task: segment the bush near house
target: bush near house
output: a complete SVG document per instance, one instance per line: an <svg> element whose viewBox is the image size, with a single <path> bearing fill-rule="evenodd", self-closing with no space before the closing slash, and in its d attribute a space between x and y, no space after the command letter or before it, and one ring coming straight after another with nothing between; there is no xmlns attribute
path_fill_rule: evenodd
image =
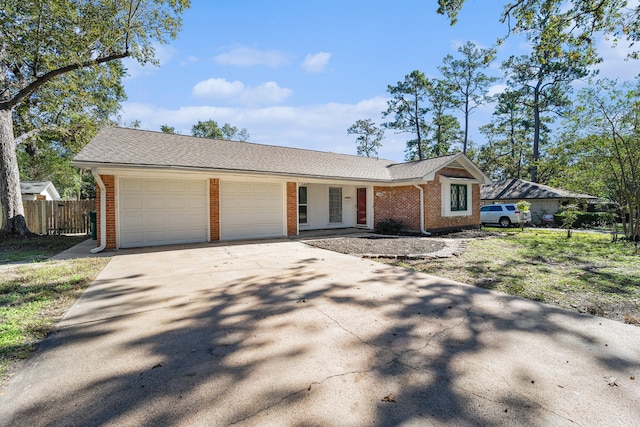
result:
<svg viewBox="0 0 640 427"><path fill-rule="evenodd" d="M379 222L376 226L376 232L380 234L395 235L400 234L405 227L404 222L392 218L388 218Z"/></svg>
<svg viewBox="0 0 640 427"><path fill-rule="evenodd" d="M577 217L575 221L572 226L572 228L579 228L594 227L599 226L604 224L606 212L592 212L578 211L574 213ZM564 212L560 212L553 215L555 225L560 226L564 223L564 220L566 216L566 211Z"/></svg>

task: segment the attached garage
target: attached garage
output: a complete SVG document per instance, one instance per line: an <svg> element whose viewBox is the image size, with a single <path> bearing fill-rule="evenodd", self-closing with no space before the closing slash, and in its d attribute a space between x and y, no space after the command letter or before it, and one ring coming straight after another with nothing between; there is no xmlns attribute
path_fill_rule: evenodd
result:
<svg viewBox="0 0 640 427"><path fill-rule="evenodd" d="M207 185L205 180L181 180L137 178L120 178L119 183L119 198L118 202L120 230L119 240L121 248L202 242L207 242L208 232Z"/></svg>
<svg viewBox="0 0 640 427"><path fill-rule="evenodd" d="M221 240L231 240L255 238L281 237L286 235L285 221L284 190L284 184L278 183L238 182L220 181L220 234Z"/></svg>

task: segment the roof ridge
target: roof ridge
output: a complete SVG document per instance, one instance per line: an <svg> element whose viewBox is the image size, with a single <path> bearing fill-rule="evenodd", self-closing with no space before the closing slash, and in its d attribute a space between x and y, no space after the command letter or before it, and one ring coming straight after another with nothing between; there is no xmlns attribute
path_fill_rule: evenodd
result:
<svg viewBox="0 0 640 427"><path fill-rule="evenodd" d="M215 138L201 137L176 133L167 133L160 131L122 127L120 126L108 126L105 128L110 128L119 129L127 131L135 131L170 136L175 136L198 140L212 140L222 142L242 143L260 147L269 147L278 149L295 150L299 150L307 152L312 152L337 155L363 159L369 159L379 161L391 162L394 164L406 164L404 163L399 163L393 160L377 157L373 158L373 157L360 156L351 154L339 153L314 149L284 146L279 145L258 143L249 141L242 141L219 139Z"/></svg>

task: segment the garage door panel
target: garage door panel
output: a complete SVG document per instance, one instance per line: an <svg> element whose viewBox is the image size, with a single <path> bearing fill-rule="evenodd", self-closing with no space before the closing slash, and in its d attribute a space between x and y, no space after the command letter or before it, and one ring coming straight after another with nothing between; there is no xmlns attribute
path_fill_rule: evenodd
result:
<svg viewBox="0 0 640 427"><path fill-rule="evenodd" d="M184 204L184 207L191 209L202 211L206 210L206 199L187 198L187 199Z"/></svg>
<svg viewBox="0 0 640 427"><path fill-rule="evenodd" d="M122 178L119 182L119 210L120 234L119 238L121 247L132 247L207 241L208 237L207 194L206 180L197 181L169 180L156 179L148 180L137 178Z"/></svg>
<svg viewBox="0 0 640 427"><path fill-rule="evenodd" d="M143 191L147 192L148 193L164 193L165 191L165 181L163 180L144 180L143 183Z"/></svg>
<svg viewBox="0 0 640 427"><path fill-rule="evenodd" d="M165 191L168 193L183 193L185 192L186 186L185 182L179 181L167 181L165 185Z"/></svg>
<svg viewBox="0 0 640 427"><path fill-rule="evenodd" d="M166 202L165 196L143 196L144 198L144 207L145 209L156 210L164 209L165 207L165 200Z"/></svg>
<svg viewBox="0 0 640 427"><path fill-rule="evenodd" d="M121 204L122 208L131 210L142 209L143 205L143 200L139 197L122 197L121 200Z"/></svg>
<svg viewBox="0 0 640 427"><path fill-rule="evenodd" d="M198 194L206 191L206 183L197 181L196 182L188 181L185 184L184 191L190 193L198 193Z"/></svg>
<svg viewBox="0 0 640 427"><path fill-rule="evenodd" d="M123 191L143 191L143 186L142 180L138 179L127 179L125 180L121 180L120 185L120 190Z"/></svg>
<svg viewBox="0 0 640 427"><path fill-rule="evenodd" d="M121 245L125 247L139 246L143 246L144 238L143 240L143 235L142 231L133 231L127 233L123 235Z"/></svg>
<svg viewBox="0 0 640 427"><path fill-rule="evenodd" d="M262 237L279 237L284 235L284 184L262 183L232 182L221 181L220 211L221 217L221 239L225 240L257 238Z"/></svg>
<svg viewBox="0 0 640 427"><path fill-rule="evenodd" d="M121 217L121 221L123 229L124 228L130 228L141 227L143 223L142 217L142 213L141 212L137 213L132 212L127 215Z"/></svg>

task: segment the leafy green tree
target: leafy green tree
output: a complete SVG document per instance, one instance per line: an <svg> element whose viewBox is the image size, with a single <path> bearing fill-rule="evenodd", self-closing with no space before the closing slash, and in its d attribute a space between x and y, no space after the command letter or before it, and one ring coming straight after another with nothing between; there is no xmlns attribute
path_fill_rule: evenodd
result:
<svg viewBox="0 0 640 427"><path fill-rule="evenodd" d="M81 69L62 75L25 99L13 111L14 133L20 135L15 141L21 180L51 180L64 198L79 198L83 192L83 172L71 166L72 158L97 132L103 126L114 124L110 117L116 115L125 96L121 81L125 71L120 61L113 61L103 66Z"/></svg>
<svg viewBox="0 0 640 427"><path fill-rule="evenodd" d="M508 24L507 34L525 32L539 28L535 18L539 12L552 11L554 18L554 24L541 34L537 44L541 46L553 46L557 41L557 32L569 33L571 44L589 49L594 47L597 41L596 34L612 35L614 40L627 40L632 44L640 39L640 8L629 0L505 0L500 22ZM452 25L456 23L458 14L466 0L438 0L438 7L437 12L448 17ZM632 57L637 57L639 52L632 52Z"/></svg>
<svg viewBox="0 0 640 427"><path fill-rule="evenodd" d="M489 100L488 91L491 84L496 82L499 78L487 76L484 72L495 58L496 50L478 48L473 42L469 41L459 48L458 52L462 55L462 59L455 59L451 54L444 57L443 64L439 69L445 79L452 87L452 95L456 101L454 105L462 111L464 118L463 154L467 152L469 125L469 116L476 108Z"/></svg>
<svg viewBox="0 0 640 427"><path fill-rule="evenodd" d="M227 123L220 127L215 120L209 120L205 121L198 121L192 128L192 136L224 140L231 140L246 141L250 138L248 131L244 128L240 129Z"/></svg>
<svg viewBox="0 0 640 427"><path fill-rule="evenodd" d="M588 66L596 62L595 49L591 46L580 43L571 32L570 24L559 20L563 12L563 4L551 2L550 4L542 4L530 11L527 20L527 37L532 45L532 53L528 55L512 56L503 63L502 68L507 72L507 85L520 94L520 102L531 109L533 121L532 161L530 168L532 182L538 182L538 163L540 159L540 142L543 117L546 113L563 113L571 104L568 94L571 90L570 83L588 75Z"/></svg>
<svg viewBox="0 0 640 427"><path fill-rule="evenodd" d="M606 192L598 194L616 202L622 208L623 232L627 238L636 239L640 236L640 77L635 82L622 84L609 80L594 82L580 92L578 105L568 121L572 135L568 142L571 146L575 157L569 166L572 174L581 175L583 180L599 182Z"/></svg>
<svg viewBox="0 0 640 427"><path fill-rule="evenodd" d="M530 211L530 208L531 204L525 200L521 200L516 203L516 206L520 213L519 216L520 221L521 231L524 231L525 222L525 218L526 214Z"/></svg>
<svg viewBox="0 0 640 427"><path fill-rule="evenodd" d="M456 105L457 101L452 95L454 87L444 80L432 79L427 87L427 98L431 106L431 115L432 119L430 125L429 139L430 143L428 149L429 153L436 157L444 155L450 152L452 144L459 142L461 138L462 133L458 119L447 112Z"/></svg>
<svg viewBox="0 0 640 427"><path fill-rule="evenodd" d="M161 132L169 134L176 134L176 132L175 127L169 126L164 124L160 126L160 128Z"/></svg>
<svg viewBox="0 0 640 427"><path fill-rule="evenodd" d="M383 123L384 127L402 133L408 133L416 136L407 142L407 160L426 159L427 149L425 138L428 132L427 115L430 109L426 104L430 82L421 71L415 70L405 76L404 80L398 82L395 86L389 85L387 90L392 97L387 103L389 107L383 113L384 118L392 115L393 121Z"/></svg>
<svg viewBox="0 0 640 427"><path fill-rule="evenodd" d="M480 132L487 137L488 142L481 147L475 159L480 167L493 179L499 180L513 178L522 179L531 157L531 131L532 125L527 108L518 102L519 93L507 90L497 96L497 104L490 123L481 127Z"/></svg>
<svg viewBox="0 0 640 427"><path fill-rule="evenodd" d="M153 43L163 43L176 36L181 24L180 15L189 4L189 0L123 0L116 2L105 0L83 1L79 0L55 1L40 1L4 0L0 9L0 201L2 207L2 232L26 236L28 230L25 222L19 183L19 170L15 145L13 118L15 108L68 73L99 66L131 56L142 63L149 62L155 63Z"/></svg>
<svg viewBox="0 0 640 427"><path fill-rule="evenodd" d="M360 156L370 157L378 155L378 149L382 146L381 142L384 136L384 130L377 127L374 122L370 119L363 120L359 119L347 129L347 133L351 135L359 135L356 139L357 151L357 155Z"/></svg>

